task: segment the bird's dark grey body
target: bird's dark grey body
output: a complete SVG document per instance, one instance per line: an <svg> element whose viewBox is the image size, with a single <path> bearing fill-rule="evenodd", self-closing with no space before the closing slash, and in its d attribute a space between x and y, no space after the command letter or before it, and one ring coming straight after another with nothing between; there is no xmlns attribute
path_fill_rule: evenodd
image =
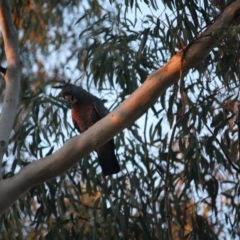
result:
<svg viewBox="0 0 240 240"><path fill-rule="evenodd" d="M62 88L62 96L68 101L71 106L72 110L72 117L74 125L79 132L81 133L85 131L94 124L109 113L100 99L78 86L69 83L65 83ZM112 139L104 145L98 149L96 149L101 167L104 175L110 175L116 173L120 171L120 167L115 154L114 151L115 148L113 139Z"/></svg>

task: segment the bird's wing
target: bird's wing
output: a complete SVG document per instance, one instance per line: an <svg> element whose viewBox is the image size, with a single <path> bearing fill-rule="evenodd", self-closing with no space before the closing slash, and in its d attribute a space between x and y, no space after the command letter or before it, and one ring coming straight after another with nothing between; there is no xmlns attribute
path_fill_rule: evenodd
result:
<svg viewBox="0 0 240 240"><path fill-rule="evenodd" d="M80 134L81 132L81 131L79 127L78 126L77 122L72 118L73 123L75 128L77 129Z"/></svg>
<svg viewBox="0 0 240 240"><path fill-rule="evenodd" d="M93 124L94 124L102 118L102 116L103 115L99 114L98 108L94 105L92 105L91 118Z"/></svg>
<svg viewBox="0 0 240 240"><path fill-rule="evenodd" d="M94 102L93 107L94 107L94 111L92 112L96 112L98 116L98 117L97 121L95 118L96 121L94 121L94 123L102 118L106 116L109 112L105 107L103 104L103 103L99 98L99 101Z"/></svg>

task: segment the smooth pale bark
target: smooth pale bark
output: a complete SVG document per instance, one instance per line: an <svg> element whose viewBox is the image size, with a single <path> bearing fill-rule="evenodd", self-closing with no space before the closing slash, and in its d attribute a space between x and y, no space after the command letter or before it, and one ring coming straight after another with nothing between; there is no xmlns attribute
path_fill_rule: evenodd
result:
<svg viewBox="0 0 240 240"><path fill-rule="evenodd" d="M232 24L236 24L237 17L240 12L240 0L238 0L228 7L218 19L201 35L191 42L184 52L184 58L182 62L182 50L173 56L167 64L160 69L152 73L140 87L128 98L107 116L98 122L81 135L73 138L68 141L57 151L53 154L47 157L31 163L25 167L17 174L13 177L0 181L0 213L4 211L20 197L24 193L34 186L64 173L78 161L87 154L101 146L116 135L126 127L130 125L151 107L165 90L174 83L178 81L180 73L181 65L186 70L197 65L208 55L210 51L220 43L221 33Z"/></svg>
<svg viewBox="0 0 240 240"><path fill-rule="evenodd" d="M11 8L8 0L2 0L0 3L0 24L2 32L4 43L4 48L7 61L7 70L4 76L6 86L5 97L4 95L3 105L0 117L0 180L1 178L1 172L2 160L7 148L11 132L16 115L18 102L19 98L20 84L21 70L21 66L20 59L18 53L18 39L16 31L14 27L11 15Z"/></svg>

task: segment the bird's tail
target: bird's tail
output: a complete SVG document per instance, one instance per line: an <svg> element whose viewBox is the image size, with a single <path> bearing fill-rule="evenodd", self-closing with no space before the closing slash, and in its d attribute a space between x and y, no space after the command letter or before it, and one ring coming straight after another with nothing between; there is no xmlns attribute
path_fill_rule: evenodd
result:
<svg viewBox="0 0 240 240"><path fill-rule="evenodd" d="M97 150L98 157L102 170L102 171L105 176L114 174L119 172L120 171L120 167L118 161L114 152L114 144L113 140L110 140L110 141Z"/></svg>

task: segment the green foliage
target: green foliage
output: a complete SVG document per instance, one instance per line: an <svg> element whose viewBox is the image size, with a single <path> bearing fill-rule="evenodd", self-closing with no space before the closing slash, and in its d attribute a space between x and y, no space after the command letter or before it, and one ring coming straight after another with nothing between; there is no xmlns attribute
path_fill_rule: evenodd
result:
<svg viewBox="0 0 240 240"><path fill-rule="evenodd" d="M187 102L184 117L176 132L173 146L169 149L169 141L173 127L180 115L182 103L179 97L179 86L175 84L162 95L157 103L139 120L115 137L118 158L121 164L122 172L106 179L102 177L95 153L80 160L78 164L64 175L33 188L0 217L1 228L0 239L168 239L166 219L168 215L165 204L165 179L168 151L172 148L168 183L172 222L173 239L233 239L239 237L239 188L238 175L229 162L228 157L239 169L238 142L238 126L229 124L237 112L239 84L239 28L232 27L223 32L224 39L199 66L191 70L184 79L184 90ZM71 82L82 85L93 93L104 98L107 106L111 109L117 106L143 82L149 74L167 62L180 46L179 38L188 44L215 19L220 10L219 4L212 4L208 1L162 1L164 5L152 0L141 2L125 0L125 6L115 2L111 3L93 0L84 3L80 1L24 1L12 0L13 15L19 35L20 52L23 64L22 88L17 115L6 158L3 164L4 178L11 177L30 162L51 154L64 144L66 140L77 134L72 125L68 107L57 91L50 88L59 81L73 75ZM152 14L144 14L147 8L157 10ZM132 17L130 11L138 13ZM139 18L139 10L143 15Z"/></svg>

